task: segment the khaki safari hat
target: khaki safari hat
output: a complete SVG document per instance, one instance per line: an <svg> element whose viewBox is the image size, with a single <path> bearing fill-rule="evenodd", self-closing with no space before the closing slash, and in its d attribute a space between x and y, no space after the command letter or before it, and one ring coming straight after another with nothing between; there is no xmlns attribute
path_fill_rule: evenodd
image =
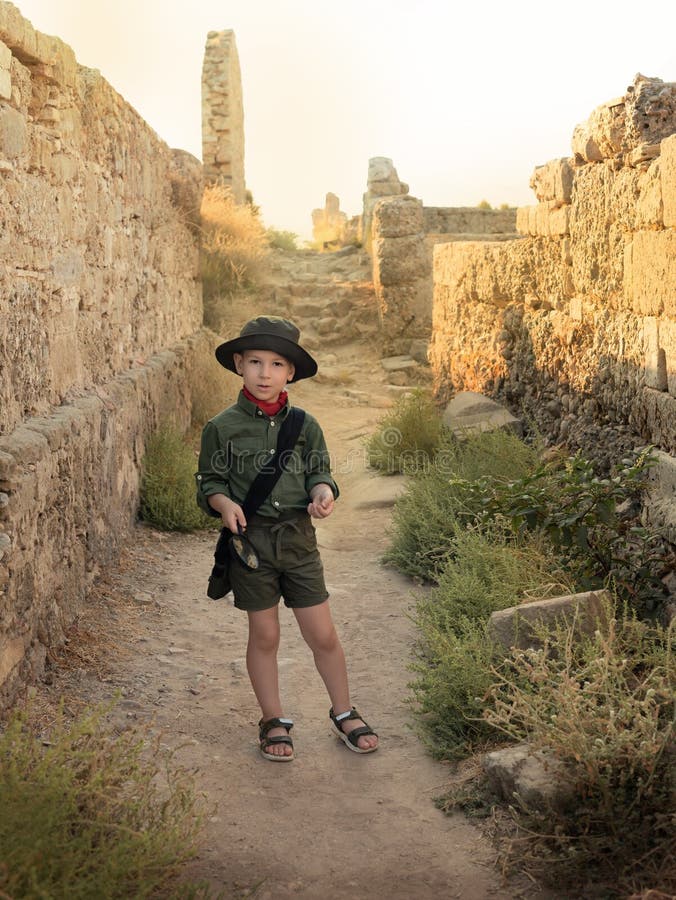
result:
<svg viewBox="0 0 676 900"><path fill-rule="evenodd" d="M267 350L275 352L289 360L296 367L292 382L315 375L318 367L316 362L298 343L300 331L290 320L274 316L260 316L244 324L239 336L218 346L215 352L218 362L227 369L237 374L233 355L248 350Z"/></svg>

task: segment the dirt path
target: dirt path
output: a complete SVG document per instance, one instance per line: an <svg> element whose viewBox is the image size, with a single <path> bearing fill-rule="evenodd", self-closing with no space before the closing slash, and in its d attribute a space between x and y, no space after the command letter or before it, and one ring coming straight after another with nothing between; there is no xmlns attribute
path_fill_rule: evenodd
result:
<svg viewBox="0 0 676 900"><path fill-rule="evenodd" d="M92 700L121 688L120 722L154 720L172 746L182 745L177 758L199 771L199 785L215 808L207 823L206 842L190 874L206 879L226 897L354 898L362 895L393 898L511 898L523 896L517 884L503 885L493 866L493 852L479 830L461 816L449 817L436 810L432 799L444 789L448 769L430 759L411 729L406 700L413 627L408 617L413 589L409 581L380 565L396 482L372 474L364 466L363 441L391 401L377 359L364 344L338 350L339 379L295 385L292 400L313 412L324 425L342 495L333 517L317 525L334 617L346 649L354 702L381 735L381 751L364 757L351 753L330 734L327 716L329 701L290 612L283 609L280 673L287 714L295 719L296 760L287 766L264 761L257 752L257 710L245 669L246 619L229 601L211 602L204 595L213 546L213 535L163 535L141 526L124 570L113 577L117 587L133 599L121 619L116 649L108 663L106 682L97 686L83 669L78 690ZM345 393L355 389L371 392L369 406Z"/></svg>

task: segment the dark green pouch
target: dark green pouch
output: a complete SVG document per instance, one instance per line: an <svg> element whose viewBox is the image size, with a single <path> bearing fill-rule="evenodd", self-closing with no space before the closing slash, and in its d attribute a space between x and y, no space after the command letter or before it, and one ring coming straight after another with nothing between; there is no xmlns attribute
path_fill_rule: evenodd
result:
<svg viewBox="0 0 676 900"><path fill-rule="evenodd" d="M223 527L218 540L214 554L214 558L215 562L208 581L207 596L211 599L217 600L226 596L231 590L231 584L229 574L229 568L231 561L231 557L228 551L228 545L232 534L229 529Z"/></svg>

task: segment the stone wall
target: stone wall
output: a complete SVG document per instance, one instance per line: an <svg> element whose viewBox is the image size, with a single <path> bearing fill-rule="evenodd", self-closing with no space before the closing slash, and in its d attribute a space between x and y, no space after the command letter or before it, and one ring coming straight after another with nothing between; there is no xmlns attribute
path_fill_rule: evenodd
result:
<svg viewBox="0 0 676 900"><path fill-rule="evenodd" d="M373 206L372 245L373 278L379 310L383 353L392 354L409 353L414 343L431 338L433 296L432 263L434 246L440 242L473 240L480 236L483 240L499 241L513 239L516 227L516 209L488 210L476 208L462 208L423 207L422 201L407 195L402 197L384 197Z"/></svg>
<svg viewBox="0 0 676 900"><path fill-rule="evenodd" d="M206 183L218 182L230 185L235 203L242 204L246 201L244 155L244 121L242 87L239 60L233 30L208 32L202 72L202 153Z"/></svg>
<svg viewBox="0 0 676 900"><path fill-rule="evenodd" d="M435 247L433 334L430 351L437 392L442 400L460 390L476 390L501 397L513 408L526 413L551 442L565 441L613 460L624 448L648 441L670 454L676 451L676 85L638 76L623 98L605 105L574 131L572 159L556 160L537 168L531 182L539 204L519 211L517 223L523 239L501 243L450 243Z"/></svg>
<svg viewBox="0 0 676 900"><path fill-rule="evenodd" d="M69 46L35 31L12 4L0 1L0 476L0 697L7 698L28 673L38 671L48 646L58 641L80 607L99 567L111 561L135 515L138 501L138 473L146 435L169 416L184 425L190 409L185 377L201 339L202 304L194 223L201 190L201 164L187 153L171 150L96 71L79 67Z"/></svg>

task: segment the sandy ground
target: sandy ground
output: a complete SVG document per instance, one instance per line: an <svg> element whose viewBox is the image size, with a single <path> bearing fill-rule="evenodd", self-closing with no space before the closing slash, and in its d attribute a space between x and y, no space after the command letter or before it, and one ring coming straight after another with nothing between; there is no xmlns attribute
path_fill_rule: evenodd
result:
<svg viewBox="0 0 676 900"><path fill-rule="evenodd" d="M332 383L315 381L294 386L292 400L315 414L323 424L342 494L332 517L316 524L333 614L347 654L354 703L380 735L381 750L365 757L350 752L330 733L327 696L290 611L283 609L279 665L286 713L294 719L295 760L288 765L265 761L257 752L257 709L245 669L246 617L233 607L231 598L213 603L205 595L215 536L162 534L142 525L118 572L110 573L109 586L129 599L125 605L105 610L108 648L97 673L85 664L52 673L52 694L68 684L71 707L122 691L116 714L121 723L154 721L183 763L197 770L199 787L211 806L202 849L189 874L208 881L222 897L294 898L461 898L471 900L541 896L518 882L504 883L494 866L495 853L480 830L462 815L446 816L435 808L433 799L444 791L450 770L429 757L411 727L407 685L414 631L409 615L416 586L380 563L398 480L379 477L365 468L363 442L392 401L375 356L371 376L364 376L364 346L340 350L341 377ZM345 393L354 388L370 392L368 404ZM345 387L358 366L361 382Z"/></svg>

